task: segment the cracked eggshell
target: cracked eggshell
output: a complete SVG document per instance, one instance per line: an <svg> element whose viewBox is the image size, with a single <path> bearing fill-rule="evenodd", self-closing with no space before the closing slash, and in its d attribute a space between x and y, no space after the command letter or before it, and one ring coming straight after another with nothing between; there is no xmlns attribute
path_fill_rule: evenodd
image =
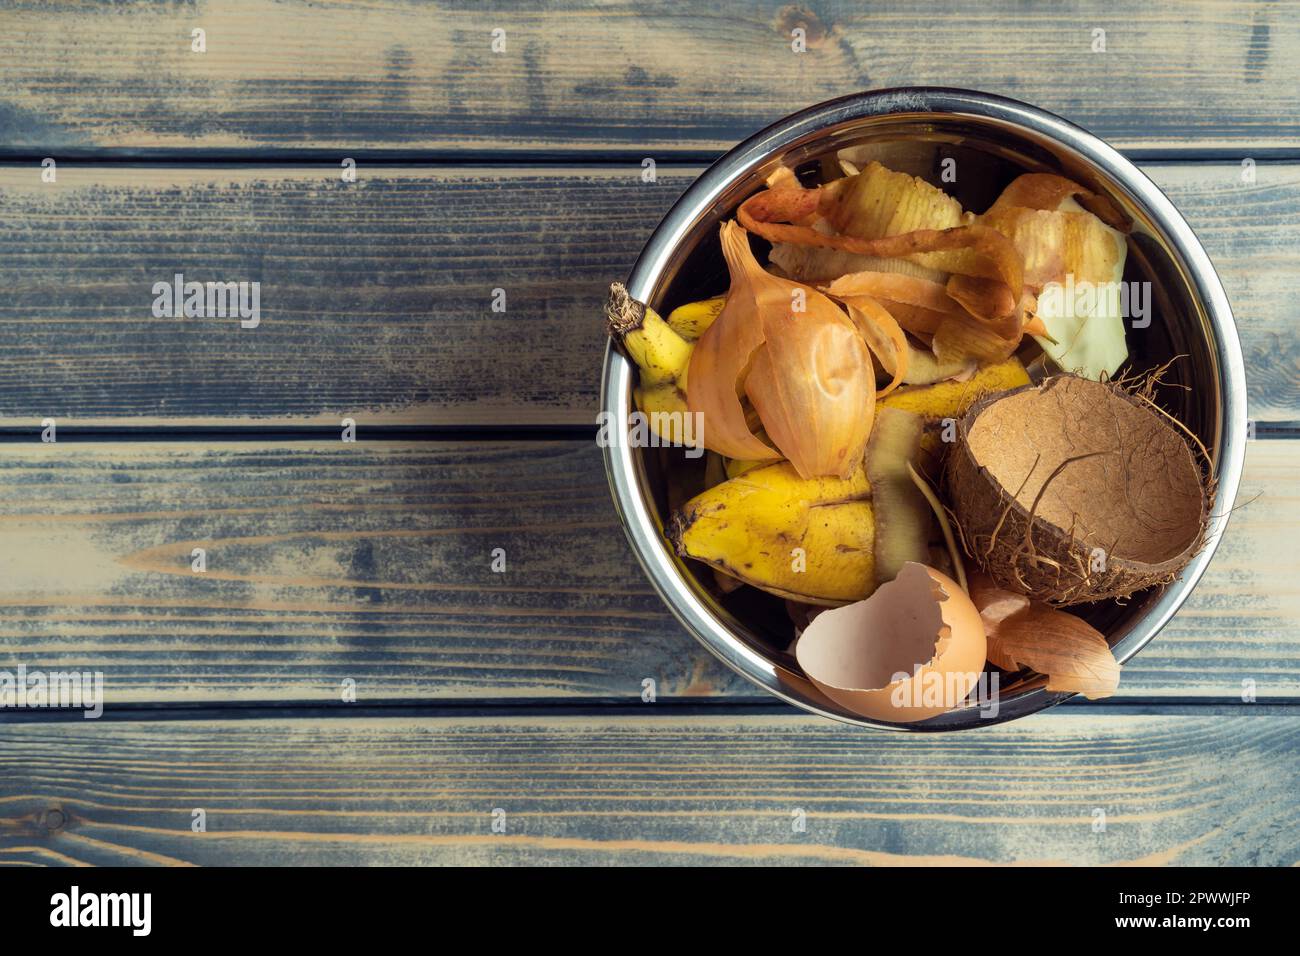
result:
<svg viewBox="0 0 1300 956"><path fill-rule="evenodd" d="M895 579L882 585L867 599L821 613L806 627L795 648L796 659L806 676L830 699L861 716L889 722L920 721L957 708L973 689L984 669L987 648L985 628L976 607L959 585L940 571L908 561Z"/></svg>

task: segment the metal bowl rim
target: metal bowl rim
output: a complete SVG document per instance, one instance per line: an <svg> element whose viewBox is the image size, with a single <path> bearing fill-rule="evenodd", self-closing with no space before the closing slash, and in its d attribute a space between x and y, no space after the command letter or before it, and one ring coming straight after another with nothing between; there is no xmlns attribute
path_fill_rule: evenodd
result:
<svg viewBox="0 0 1300 956"><path fill-rule="evenodd" d="M1119 663L1126 663L1153 639L1188 597L1206 569L1222 537L1240 481L1246 444L1245 366L1230 304L1205 249L1171 201L1121 153L1084 129L1052 113L1007 97L969 90L933 87L904 87L849 95L809 107L773 124L731 149L702 174L674 204L646 243L626 282L632 297L648 302L665 266L698 217L741 178L812 133L858 119L891 115L964 116L998 122L1045 137L1110 176L1156 224L1192 281L1196 297L1209 318L1218 366L1220 432L1215 443L1216 514L1203 549L1177 580L1168 586L1114 648ZM613 441L602 448L614 505L635 554L655 589L681 624L723 663L765 691L810 713L876 729L921 731L966 729L1013 720L1058 704L1074 695L1050 692L1041 686L1000 701L998 717L943 725L942 717L918 724L888 724L833 710L789 680L778 666L742 640L717 618L676 568L641 487L633 451L625 441ZM615 436L627 434L633 374L631 363L612 345L605 352L600 403L602 416Z"/></svg>

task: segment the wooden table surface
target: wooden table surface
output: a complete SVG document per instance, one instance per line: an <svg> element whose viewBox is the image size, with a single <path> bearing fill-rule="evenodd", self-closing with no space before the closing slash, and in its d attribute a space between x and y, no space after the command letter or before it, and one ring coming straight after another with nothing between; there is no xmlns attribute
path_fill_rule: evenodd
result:
<svg viewBox="0 0 1300 956"><path fill-rule="evenodd" d="M655 4L569 1L472 12L405 0L84 4L33 0L0 7L0 670L103 670L108 711L97 721L31 710L0 715L0 864L993 862L1293 864L1300 860L1300 495L1300 346L1300 6L1291 2L849 3ZM709 160L794 108L853 91L907 84L962 86L1012 95L1074 119L1125 151L1173 198L1210 252L1234 305L1247 363L1252 440L1237 511L1210 570L1182 612L1125 671L1119 695L968 734L923 737L869 732L799 714L722 668L676 624L643 578L615 518L594 437L604 286L626 273L655 223ZM178 271L193 279L261 281L263 321L251 331L230 319L154 319L151 286ZM208 571L191 572L192 548L206 548ZM339 441L342 418L357 422L357 442ZM56 421L58 443L40 441L43 420ZM506 550L507 573L491 572L494 548ZM793 28L806 30L807 52L791 50ZM57 181L42 181L43 158L56 159ZM657 182L640 178L645 157L656 159ZM507 311L492 311L493 289L506 289ZM644 678L656 680L657 700L641 702Z"/></svg>

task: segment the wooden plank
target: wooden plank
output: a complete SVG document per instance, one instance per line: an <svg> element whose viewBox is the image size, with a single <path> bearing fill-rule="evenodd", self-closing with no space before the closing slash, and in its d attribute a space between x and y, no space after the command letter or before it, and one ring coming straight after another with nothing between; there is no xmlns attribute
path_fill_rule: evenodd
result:
<svg viewBox="0 0 1300 956"><path fill-rule="evenodd" d="M639 165L592 169L361 169L358 183L344 184L335 169L61 167L55 184L42 183L35 165L0 168L0 425L31 426L50 416L62 425L335 424L346 415L366 424L593 424L604 339L599 309L609 280L625 276L654 225L699 170L662 167L657 184L642 184ZM1147 170L1181 207L1211 253L1234 303L1249 367L1251 415L1262 421L1300 421L1300 354L1287 305L1300 295L1300 165L1260 165L1254 185L1243 185L1237 165L1152 166ZM152 287L179 272L194 281L260 281L261 325L243 330L235 318L154 318ZM506 312L493 312L494 289L504 289Z"/></svg>
<svg viewBox="0 0 1300 956"><path fill-rule="evenodd" d="M0 218L0 349L0 423L33 424L48 415L64 424L337 423L345 415L367 424L593 423L604 337L599 307L609 280L630 268L648 231L691 177L679 175L662 188L641 188L638 169L593 172L366 170L357 184L344 184L335 170L66 168L48 189L29 170L10 167L0 182L5 212ZM154 282L171 282L178 271L193 281L260 281L261 323L245 330L236 318L154 318ZM494 289L504 289L506 312L493 312Z"/></svg>
<svg viewBox="0 0 1300 956"><path fill-rule="evenodd" d="M47 445L0 443L0 668L102 670L109 702L338 701L343 680L353 679L362 703L393 699L470 700L541 698L639 700L644 678L654 678L659 697L761 697L762 693L718 664L669 615L631 555L614 513L595 442L354 443L62 443ZM1300 571L1292 542L1300 533L1300 506L1295 481L1300 441L1252 442L1240 505L1209 573L1174 622L1125 670L1120 696L1196 696L1238 702L1246 678L1263 700L1300 696ZM206 549L206 572L191 570L195 547ZM505 573L491 570L495 548L504 549Z"/></svg>
<svg viewBox="0 0 1300 956"><path fill-rule="evenodd" d="M1300 857L1294 793L1300 782L1299 715L1091 716L1059 711L973 733L924 737L869 731L797 716L394 718L117 723L85 721L0 725L0 862L56 864L706 864L1105 864L1294 865ZM192 833L194 810L205 811L206 833Z"/></svg>
<svg viewBox="0 0 1300 956"><path fill-rule="evenodd" d="M639 697L643 677L655 677L663 694L695 694L746 686L714 665L705 650L671 626L630 555L615 519L595 443L346 444L338 441L283 444L231 443L0 445L1 478L10 492L0 526L3 656L16 661L73 661L104 672L109 700L338 700L344 679L356 680L359 699L584 696ZM193 548L206 549L206 573L192 571ZM504 549L505 573L492 571L496 548Z"/></svg>
<svg viewBox="0 0 1300 956"><path fill-rule="evenodd" d="M480 10L454 4L380 0L359 4L249 0L192 6L157 2L126 5L69 4L32 0L0 12L0 60L9 65L0 84L0 144L33 150L174 148L194 150L339 149L515 149L530 150L725 148L796 108L860 90L910 85L957 86L1011 95L1064 115L1123 146L1260 148L1300 146L1300 16L1294 2L1237 4L1214 0L1157 4L1092 0L1037 7L1010 0L990 0L974 9L949 3L882 0L865 5L817 4L817 14L774 0L725 8L700 4L657 6L585 0ZM206 30L206 52L193 52L193 29ZM806 52L794 52L794 28L805 29ZM494 53L493 30L504 30L505 48ZM1105 52L1095 52L1098 30L1105 30Z"/></svg>

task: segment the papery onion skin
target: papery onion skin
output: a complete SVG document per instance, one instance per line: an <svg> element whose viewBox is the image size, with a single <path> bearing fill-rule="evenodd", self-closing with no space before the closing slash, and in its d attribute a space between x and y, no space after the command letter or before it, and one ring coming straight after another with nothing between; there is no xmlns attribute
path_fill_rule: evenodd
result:
<svg viewBox="0 0 1300 956"><path fill-rule="evenodd" d="M704 415L703 442L706 447L732 459L767 460L785 456L803 478L833 475L846 478L859 464L870 430L875 385L870 356L853 323L830 299L813 288L771 275L756 262L749 247L748 234L733 221L721 227L722 248L733 280L722 312L697 343L688 372L688 408ZM767 191L787 215L806 208L808 190L780 189ZM759 422L748 421L739 394L748 396ZM759 424L775 450L756 435Z"/></svg>
<svg viewBox="0 0 1300 956"><path fill-rule="evenodd" d="M987 632L987 652L989 661L1003 670L1015 671L1023 667L1047 676L1047 690L1081 693L1090 700L1112 696L1120 680L1121 668L1103 635L1084 620L1067 612L999 588L987 574L978 571L970 580L970 597L979 611Z"/></svg>
<svg viewBox="0 0 1300 956"><path fill-rule="evenodd" d="M960 310L960 304L953 300L942 283L896 273L868 271L841 275L824 288L826 292L834 297L868 295L878 300L890 300L933 311L951 313Z"/></svg>
<svg viewBox="0 0 1300 956"><path fill-rule="evenodd" d="M981 364L1000 362L1009 357L1017 349L1019 337L1009 340L1002 337L991 328L969 319L946 319L936 332L931 344L937 360L944 364L953 364L972 359Z"/></svg>
<svg viewBox="0 0 1300 956"><path fill-rule="evenodd" d="M1025 285L1038 291L1047 283L1063 279L1068 273L1077 281L1107 282L1123 245L1120 233L1108 226L1091 213L1032 209L1020 207L1001 207L985 215L980 221L1007 236L1023 258Z"/></svg>
<svg viewBox="0 0 1300 956"><path fill-rule="evenodd" d="M790 297L778 280L762 271L753 260L746 233L732 222L721 227L722 250L732 276L732 282L723 307L717 318L696 344L688 370L687 401L689 412L703 415L703 444L709 449L729 458L767 461L780 458L781 454L752 434L737 392L755 353L765 340L763 326L758 314L760 300L770 308L789 308Z"/></svg>
<svg viewBox="0 0 1300 956"><path fill-rule="evenodd" d="M746 384L746 394L758 412L766 432L803 478L832 475L846 479L862 462L874 412L875 381L866 345L849 319L835 305L813 290L808 290L809 313L787 316L764 316L768 340L756 354ZM812 315L813 296L820 300L817 317Z"/></svg>
<svg viewBox="0 0 1300 956"><path fill-rule="evenodd" d="M1039 173L1026 173L1016 178L1005 189L985 215L1010 207L1021 207L1033 210L1058 210L1066 199L1072 198L1107 225L1121 232L1128 233L1133 224L1109 199L1093 192L1073 181L1055 174Z"/></svg>
<svg viewBox="0 0 1300 956"><path fill-rule="evenodd" d="M904 382L908 369L910 350L903 329L887 309L871 296L846 297L842 300L849 310L849 314L864 341L892 377L892 381L877 393L877 399L886 396Z"/></svg>
<svg viewBox="0 0 1300 956"><path fill-rule="evenodd" d="M872 239L841 235L828 235L808 226L767 220L760 217L795 211L804 207L785 210L781 201L759 202L765 195L761 193L741 205L736 215L743 226L773 243L783 242L839 250L856 254L890 258L911 256L918 253L939 252L953 253L944 261L954 274L998 280L1006 286L1005 294L990 300L990 305L980 318L997 320L1014 313L1014 304L1019 301L1023 288L1022 257L1010 240L998 230L982 224L964 225L942 230L923 229L903 234ZM965 302L967 309L974 310L971 302Z"/></svg>

